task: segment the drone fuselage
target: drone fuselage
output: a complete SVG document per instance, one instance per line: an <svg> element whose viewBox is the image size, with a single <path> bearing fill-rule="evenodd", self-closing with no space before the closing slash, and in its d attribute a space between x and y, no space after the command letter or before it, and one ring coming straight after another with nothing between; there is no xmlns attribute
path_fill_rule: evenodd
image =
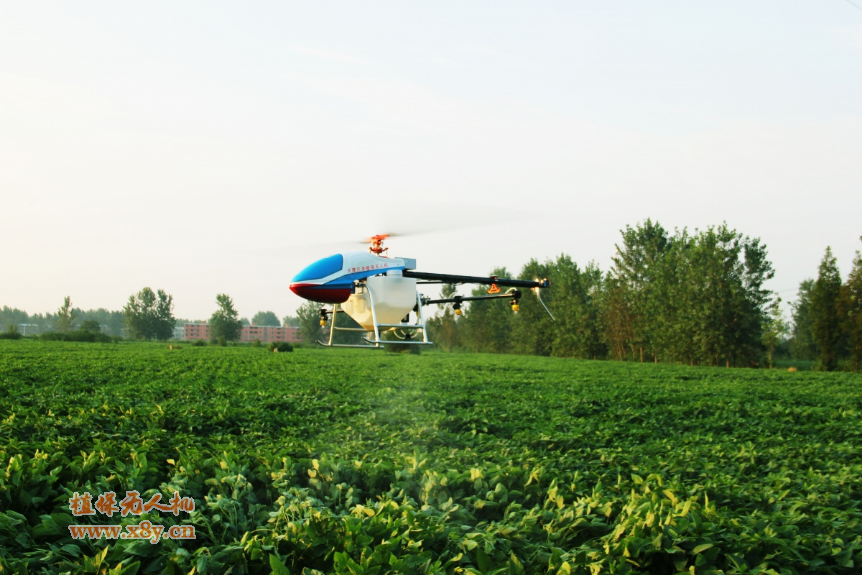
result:
<svg viewBox="0 0 863 575"><path fill-rule="evenodd" d="M290 288L296 295L315 302L333 304L346 302L353 292L356 281L382 274L399 275L402 270L415 268L415 259L382 257L363 250L338 254L316 261L302 270L293 278Z"/></svg>

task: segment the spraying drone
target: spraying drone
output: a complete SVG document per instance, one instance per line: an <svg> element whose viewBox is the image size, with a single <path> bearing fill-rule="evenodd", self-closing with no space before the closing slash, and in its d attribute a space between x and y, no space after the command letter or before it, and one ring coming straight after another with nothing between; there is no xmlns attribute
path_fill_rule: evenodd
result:
<svg viewBox="0 0 863 575"><path fill-rule="evenodd" d="M460 315L463 302L482 300L508 299L512 310L517 313L522 293L519 288L527 288L534 292L545 309L552 316L540 297L540 290L549 287L549 281L545 279L532 281L491 277L479 277L431 273L416 271L416 260L411 258L391 257L384 255L388 249L383 246L384 240L396 234L380 234L365 240L371 245L367 251L353 251L336 254L319 260L306 267L293 278L290 288L296 295L311 301L331 305L320 310L321 326L330 326L328 342L316 342L325 347L381 348L386 343L418 345L432 345L427 336L426 319L421 309L426 305L451 303L456 315ZM433 299L418 293L417 284L439 284L444 283L490 285L486 295ZM335 331L367 332L362 338L365 344L333 344ZM346 313L362 327L337 327L335 319L338 313ZM383 341L381 334L391 330L400 341ZM410 313L415 313L416 319L412 323Z"/></svg>

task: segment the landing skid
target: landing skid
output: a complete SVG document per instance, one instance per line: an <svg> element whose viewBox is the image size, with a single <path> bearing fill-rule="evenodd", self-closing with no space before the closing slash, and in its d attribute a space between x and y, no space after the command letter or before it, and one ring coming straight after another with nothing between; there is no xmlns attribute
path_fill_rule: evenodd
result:
<svg viewBox="0 0 863 575"><path fill-rule="evenodd" d="M367 348L377 349L382 348L387 344L398 345L432 345L433 342L428 341L425 317L422 311L423 307L421 296L417 292L417 303L416 307L417 319L417 324L406 323L392 324L378 323L375 311L373 294L370 289L366 287L370 300L374 325L373 331L362 328L336 327L336 318L338 313L347 313L340 308L340 304L333 304L333 309L327 313L322 309L321 314L331 315L329 337L326 343L318 340L316 343L324 347ZM368 336L362 336L362 340L368 344L341 344L333 343L335 331L365 332ZM407 340L395 341L382 339L381 334L390 330L408 331L414 334L422 332L422 341L413 341Z"/></svg>

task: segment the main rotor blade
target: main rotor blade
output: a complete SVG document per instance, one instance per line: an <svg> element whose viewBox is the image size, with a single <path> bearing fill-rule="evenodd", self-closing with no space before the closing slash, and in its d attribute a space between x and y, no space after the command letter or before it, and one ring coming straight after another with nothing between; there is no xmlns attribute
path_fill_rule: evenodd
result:
<svg viewBox="0 0 863 575"><path fill-rule="evenodd" d="M422 235L441 234L458 230L465 230L539 217L536 213L493 205L479 206L450 203L408 201L394 199L390 201L377 203L370 201L357 207L357 216L349 220L346 210L337 210L335 214L346 214L335 226L330 223L334 220L326 215L328 211L325 207L322 214L317 214L299 222L292 230L292 236L302 238L295 241L262 246L254 252L283 257L285 251L307 250L322 255L329 249L333 252L358 250L357 245L370 243L369 233L387 236L387 241ZM311 232L305 232L311 223L321 222ZM359 240L365 236L368 240Z"/></svg>

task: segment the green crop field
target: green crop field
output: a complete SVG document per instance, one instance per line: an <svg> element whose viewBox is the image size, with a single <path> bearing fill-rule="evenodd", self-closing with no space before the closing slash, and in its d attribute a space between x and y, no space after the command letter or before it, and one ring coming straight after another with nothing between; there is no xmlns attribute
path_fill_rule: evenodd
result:
<svg viewBox="0 0 863 575"><path fill-rule="evenodd" d="M0 341L0 572L61 573L605 573L859 573L861 569L861 379L859 374L773 371L565 360L531 357L429 353L419 356L354 351L301 349L289 354L248 347L168 349L166 345ZM159 492L164 504L175 491L196 501L194 512L72 516L69 499L75 494L116 492L118 502L134 489L146 501ZM164 526L193 525L195 540L72 539L69 525L135 525L145 520Z"/></svg>

